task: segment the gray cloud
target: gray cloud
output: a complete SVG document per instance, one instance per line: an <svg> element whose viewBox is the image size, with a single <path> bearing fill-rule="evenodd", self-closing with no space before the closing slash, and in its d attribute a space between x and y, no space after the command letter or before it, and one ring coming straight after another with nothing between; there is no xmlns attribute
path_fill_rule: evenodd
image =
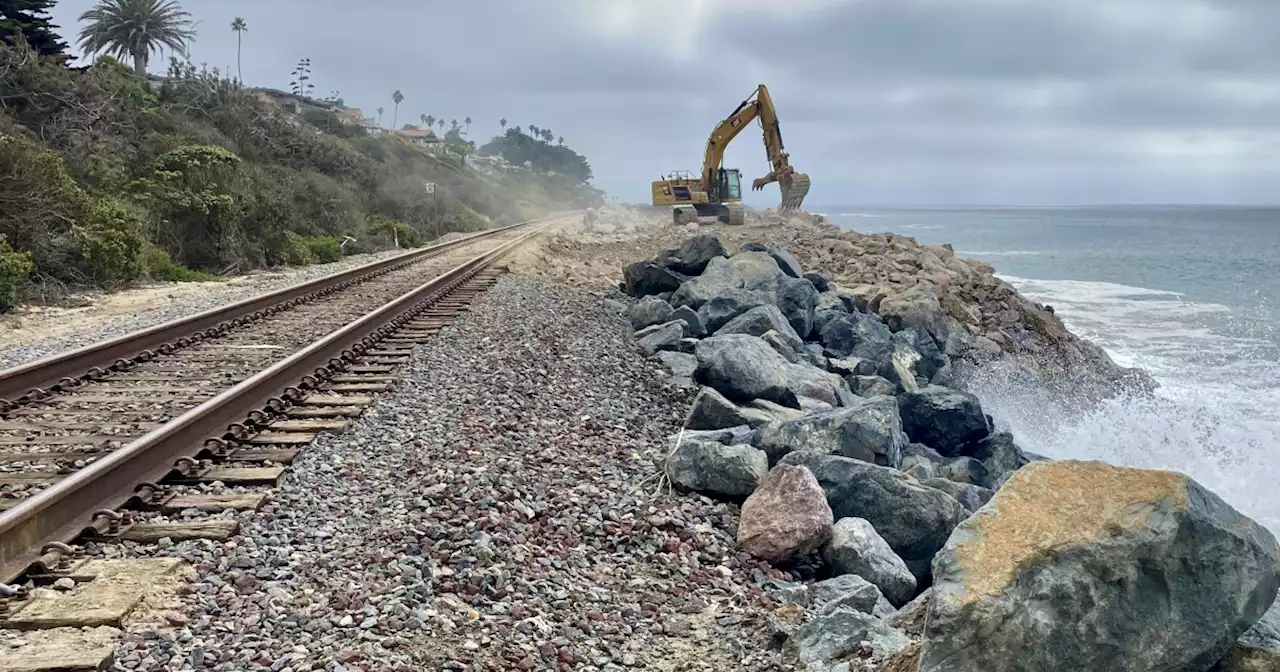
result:
<svg viewBox="0 0 1280 672"><path fill-rule="evenodd" d="M186 0L201 25L192 58L219 67L234 67L236 42L228 23L237 15L247 18L243 75L250 84L286 88L296 59L311 57L319 91L335 90L370 114L381 104L392 121L391 90L404 91L400 123L428 114L447 119L473 117L472 136L479 140L498 130L497 119L549 127L591 160L600 186L627 200L645 199L650 180L671 169L697 169L707 134L758 82L768 83L780 108L788 148L795 163L815 180L809 203L1073 203L1139 201L1272 201L1280 171L1280 19L1280 3L1269 0L801 0L789 4L754 0L706 0L696 6L674 0L550 0L536 3L505 0L465 3L382 0L370 2L361 22L351 18L351 5L330 0ZM768 170L757 134L748 130L729 150L726 161L752 178ZM91 0L64 0L55 7L66 33ZM748 201L770 206L776 191ZM683 24L670 19L677 10L692 18Z"/></svg>

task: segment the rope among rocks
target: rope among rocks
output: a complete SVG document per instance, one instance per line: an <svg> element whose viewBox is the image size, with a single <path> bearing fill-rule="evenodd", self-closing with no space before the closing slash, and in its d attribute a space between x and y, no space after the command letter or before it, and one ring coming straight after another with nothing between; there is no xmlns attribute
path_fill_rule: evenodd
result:
<svg viewBox="0 0 1280 672"><path fill-rule="evenodd" d="M682 442L685 431L695 408L691 406L685 416L672 448L666 453L663 463L658 472L642 480L634 486L628 494L634 494L648 483L657 480L653 490L649 493L649 497L656 497L666 491L671 491L672 485L666 466L679 448Z"/></svg>

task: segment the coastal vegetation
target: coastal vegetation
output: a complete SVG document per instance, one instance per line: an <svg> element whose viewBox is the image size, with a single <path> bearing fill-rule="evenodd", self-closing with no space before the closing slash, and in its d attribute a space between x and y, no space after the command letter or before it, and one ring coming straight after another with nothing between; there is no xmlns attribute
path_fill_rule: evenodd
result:
<svg viewBox="0 0 1280 672"><path fill-rule="evenodd" d="M65 44L49 21L46 0L0 0L0 289L0 312L24 300L58 297L75 288L115 289L141 279L193 280L271 266L336 260L341 254L417 244L450 231L468 231L533 217L553 208L586 206L600 201L586 159L542 133L535 138L510 130L481 147L481 153L503 158L499 170L481 170L466 158L477 150L467 137L471 119L454 123L436 147L426 147L347 114L336 91L325 101L314 100L310 59L302 74L293 73L298 105L286 105L266 94L274 90L246 88L238 74L193 65L187 51L195 35L191 18L176 0L103 0L82 15L77 44L96 59L84 67L69 67ZM165 75L147 74L152 59L168 52L173 56ZM237 16L227 24L246 42L247 20ZM396 90L392 119L410 102ZM141 35L126 26L147 24Z"/></svg>

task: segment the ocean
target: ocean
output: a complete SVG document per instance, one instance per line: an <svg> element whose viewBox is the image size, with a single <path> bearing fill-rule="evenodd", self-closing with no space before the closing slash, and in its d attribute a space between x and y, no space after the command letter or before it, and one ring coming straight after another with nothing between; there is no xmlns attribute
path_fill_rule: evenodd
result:
<svg viewBox="0 0 1280 672"><path fill-rule="evenodd" d="M1055 458L1100 459L1122 465L1175 470L1189 475L1280 536L1280 499L1274 492L1280 480L1280 207L1154 206L1057 208L866 209L834 206L820 209L835 224L863 232L890 232L913 237L921 243L952 244L958 255L984 260L1026 297L1052 305L1070 329L1104 347L1117 363L1147 369L1161 385L1156 400L1120 399L1083 414L1049 407L1037 390L1023 388L998 374L977 382L974 389L1002 429L1011 430L1023 448Z"/></svg>

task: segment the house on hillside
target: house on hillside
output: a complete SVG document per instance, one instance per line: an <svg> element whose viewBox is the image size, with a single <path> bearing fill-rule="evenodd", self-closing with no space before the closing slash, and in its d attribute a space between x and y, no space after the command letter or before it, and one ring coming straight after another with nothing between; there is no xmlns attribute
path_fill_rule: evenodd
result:
<svg viewBox="0 0 1280 672"><path fill-rule="evenodd" d="M256 88L251 90L262 100L278 105L295 114L300 114L309 109L317 109L330 111L335 113L339 110L344 109L333 103L315 99L283 91L265 88Z"/></svg>
<svg viewBox="0 0 1280 672"><path fill-rule="evenodd" d="M395 135L411 143L424 148L430 148L438 145L440 141L438 137L431 129L425 129L407 128L393 131Z"/></svg>
<svg viewBox="0 0 1280 672"><path fill-rule="evenodd" d="M336 109L335 113L342 124L350 126L358 126L363 128L370 133L374 133L378 131L377 120L365 117L359 108L348 108L342 107Z"/></svg>

